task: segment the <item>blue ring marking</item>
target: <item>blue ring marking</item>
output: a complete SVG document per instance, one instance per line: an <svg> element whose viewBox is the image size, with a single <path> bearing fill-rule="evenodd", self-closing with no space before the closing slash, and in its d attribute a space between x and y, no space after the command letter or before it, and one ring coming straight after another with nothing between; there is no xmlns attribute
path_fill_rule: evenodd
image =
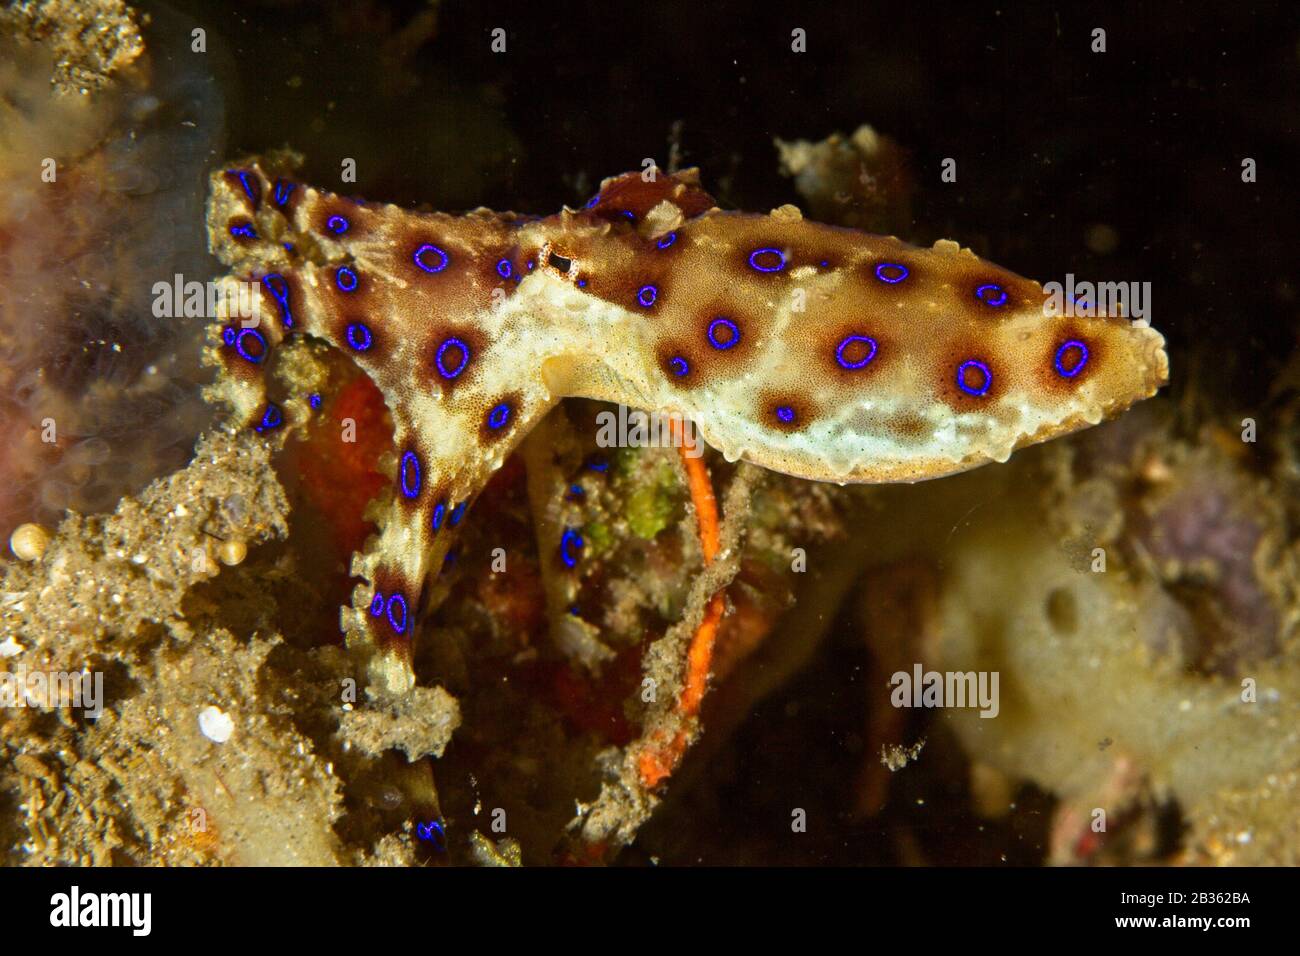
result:
<svg viewBox="0 0 1300 956"><path fill-rule="evenodd" d="M225 344L232 347L236 341L236 330L231 327L225 327L222 331L222 337Z"/></svg>
<svg viewBox="0 0 1300 956"><path fill-rule="evenodd" d="M636 216L632 211L628 210L620 210L619 214L627 218L630 222L635 223L637 222Z"/></svg>
<svg viewBox="0 0 1300 956"><path fill-rule="evenodd" d="M254 426L254 430L260 433L277 428L283 424L283 415L279 407L275 403L268 402L262 419L259 424Z"/></svg>
<svg viewBox="0 0 1300 956"><path fill-rule="evenodd" d="M378 617L383 614L384 606L384 597L381 591L376 590L369 608L369 613L373 616Z"/></svg>
<svg viewBox="0 0 1300 956"><path fill-rule="evenodd" d="M771 273L780 271L785 268L786 262L784 254L778 249L770 247L766 247L757 249L750 253L748 260L750 267L758 271L766 273ZM775 266L769 267L762 266L757 261L757 256L768 254L774 255L779 259L779 263Z"/></svg>
<svg viewBox="0 0 1300 956"><path fill-rule="evenodd" d="M663 249L670 247L677 239L678 235L676 231L672 231L656 240L656 248Z"/></svg>
<svg viewBox="0 0 1300 956"><path fill-rule="evenodd" d="M254 328L242 328L235 337L234 345L241 358L253 364L259 364L265 356L268 348L264 336ZM244 341L247 336L254 338L260 345L260 352L254 355L249 352Z"/></svg>
<svg viewBox="0 0 1300 956"><path fill-rule="evenodd" d="M725 317L720 316L713 319L710 323L707 330L707 336L711 345L716 349L724 350L734 347L740 340L741 334L738 326L731 320ZM717 330L719 326L726 328L732 333L729 339L720 341L717 337Z"/></svg>
<svg viewBox="0 0 1300 956"><path fill-rule="evenodd" d="M579 278L577 281L577 286L580 288L585 288L589 281L585 278Z"/></svg>
<svg viewBox="0 0 1300 956"><path fill-rule="evenodd" d="M792 407L788 406L778 406L775 411L776 417L782 422L788 424L795 420L795 413Z"/></svg>
<svg viewBox="0 0 1300 956"><path fill-rule="evenodd" d="M345 217L338 215L333 215L328 218L326 225L326 230L335 235L341 235L347 232L350 227L350 223Z"/></svg>
<svg viewBox="0 0 1300 956"><path fill-rule="evenodd" d="M261 282L281 308L281 315L282 321L286 328L292 328L294 324L289 298L289 287L283 276L278 273L270 273L262 277Z"/></svg>
<svg viewBox="0 0 1300 956"><path fill-rule="evenodd" d="M504 402L495 406L490 412L487 419L488 427L494 430L498 430L504 426L509 420L511 413L511 407L508 403Z"/></svg>
<svg viewBox="0 0 1300 956"><path fill-rule="evenodd" d="M427 823L417 821L416 829L418 838L433 843L438 852L446 852L446 838L444 826L440 821L435 820Z"/></svg>
<svg viewBox="0 0 1300 956"><path fill-rule="evenodd" d="M230 232L232 236L254 240L258 238L256 231L251 223L243 223L230 226Z"/></svg>
<svg viewBox="0 0 1300 956"><path fill-rule="evenodd" d="M1055 368L1058 374L1065 378L1073 378L1079 374L1087 364L1089 360L1089 351L1086 344L1078 340L1068 340L1059 347L1056 353L1054 361ZM1079 359L1072 368L1068 369L1064 366L1063 360L1067 350L1072 348L1079 350Z"/></svg>
<svg viewBox="0 0 1300 956"><path fill-rule="evenodd" d="M311 408L317 410L321 407L322 401L321 395L317 393L309 394L309 404Z"/></svg>
<svg viewBox="0 0 1300 956"><path fill-rule="evenodd" d="M581 485L575 484L571 484L569 489L571 496L578 498L585 496L585 490Z"/></svg>
<svg viewBox="0 0 1300 956"><path fill-rule="evenodd" d="M979 286L975 291L975 296L986 304L995 307L1000 307L1006 304L1009 298L1007 292L999 285L990 283ZM986 290L993 290L991 294L986 294Z"/></svg>
<svg viewBox="0 0 1300 956"><path fill-rule="evenodd" d="M590 198L585 204L583 208L585 209L589 209L595 206L600 201L600 194L598 193Z"/></svg>
<svg viewBox="0 0 1300 956"><path fill-rule="evenodd" d="M601 473L607 472L609 466L609 461L599 457L594 457L588 462L588 469Z"/></svg>
<svg viewBox="0 0 1300 956"><path fill-rule="evenodd" d="M273 199L276 206L283 208L287 203L290 195L296 187L296 183L291 183L284 180L277 180L274 190Z"/></svg>
<svg viewBox="0 0 1300 956"><path fill-rule="evenodd" d="M852 334L845 337L836 348L835 357L838 364L846 370L854 370L863 368L875 358L878 348L876 340L867 336ZM866 355L857 362L852 362L846 359L844 354L848 347L858 342L867 344L869 349Z"/></svg>
<svg viewBox="0 0 1300 956"><path fill-rule="evenodd" d="M584 547L584 541L580 534L572 528L565 528L559 547L559 553L562 561L569 568L575 567L579 556L575 552L580 552Z"/></svg>
<svg viewBox="0 0 1300 956"><path fill-rule="evenodd" d="M503 279L507 279L511 278L513 271L512 264L508 258L501 258L496 265L496 271Z"/></svg>
<svg viewBox="0 0 1300 956"><path fill-rule="evenodd" d="M449 256L445 251L430 243L425 243L418 247L413 254L413 259L416 265L424 271L432 274L442 272L450 262ZM429 266L421 258L429 253L435 253L441 260L435 265Z"/></svg>
<svg viewBox="0 0 1300 956"><path fill-rule="evenodd" d="M657 287L651 284L647 284L638 289L637 300L640 305L647 308L651 307L655 303L658 293Z"/></svg>
<svg viewBox="0 0 1300 956"><path fill-rule="evenodd" d="M675 356L670 359L668 364L673 373L679 377L683 377L689 374L690 368L688 361L683 356Z"/></svg>
<svg viewBox="0 0 1300 956"><path fill-rule="evenodd" d="M459 524L463 517L467 508L468 502L462 501L454 507L448 520L449 527L454 527Z"/></svg>
<svg viewBox="0 0 1300 956"><path fill-rule="evenodd" d="M337 287L344 292L350 293L356 290L359 282L356 272L351 268L347 266L340 266L335 273L335 282Z"/></svg>
<svg viewBox="0 0 1300 956"><path fill-rule="evenodd" d="M418 497L421 486L421 472L419 458L413 450L407 450L402 457L399 473L399 485L403 495L410 500Z"/></svg>
<svg viewBox="0 0 1300 956"><path fill-rule="evenodd" d="M877 279L888 284L895 284L901 282L910 275L910 271L905 265L898 263L882 262L877 265L874 271ZM886 270L895 270L891 273L886 275Z"/></svg>
<svg viewBox="0 0 1300 956"><path fill-rule="evenodd" d="M361 322L353 322L347 326L345 335L348 344L354 351L363 352L368 350L372 347L374 339L371 331L367 325Z"/></svg>
<svg viewBox="0 0 1300 956"><path fill-rule="evenodd" d="M255 210L260 203L260 185L256 184L251 178L249 172L245 171L232 171L236 174L246 194L253 204Z"/></svg>
<svg viewBox="0 0 1300 956"><path fill-rule="evenodd" d="M958 387L965 393L973 397L982 397L991 389L992 380L991 372L986 364L976 359L968 359L958 366L956 378ZM982 388L973 388L967 385L965 379L966 370L973 367L978 369L983 375Z"/></svg>
<svg viewBox="0 0 1300 956"><path fill-rule="evenodd" d="M446 512L447 506L445 501L439 501L434 509L432 519L432 526L435 531L440 529L442 523Z"/></svg>
<svg viewBox="0 0 1300 956"><path fill-rule="evenodd" d="M408 612L406 600L400 592L395 592L387 599L386 615L390 625L397 634L402 635L407 629L408 619ZM401 614L400 625L394 615L394 607L400 608Z"/></svg>
<svg viewBox="0 0 1300 956"><path fill-rule="evenodd" d="M448 338L441 343L435 355L435 365L440 375L445 379L450 380L454 379L463 372L470 359L470 350L467 344L460 339L453 336ZM454 370L448 371L444 364L444 357L447 350L454 347L461 351L461 360Z"/></svg>

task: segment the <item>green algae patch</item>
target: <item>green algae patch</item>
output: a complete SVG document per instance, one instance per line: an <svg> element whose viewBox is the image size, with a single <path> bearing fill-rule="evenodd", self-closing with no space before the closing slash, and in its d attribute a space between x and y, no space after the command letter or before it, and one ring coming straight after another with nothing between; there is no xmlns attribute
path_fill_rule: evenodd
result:
<svg viewBox="0 0 1300 956"><path fill-rule="evenodd" d="M674 521L678 513L678 502L682 491L676 474L672 467L661 461L652 463L631 477L630 481L634 486L627 493L624 512L629 529L638 537L649 540L654 538Z"/></svg>
<svg viewBox="0 0 1300 956"><path fill-rule="evenodd" d="M608 525L603 522L595 521L587 524L583 527L583 533L591 555L606 553L613 543L613 535Z"/></svg>

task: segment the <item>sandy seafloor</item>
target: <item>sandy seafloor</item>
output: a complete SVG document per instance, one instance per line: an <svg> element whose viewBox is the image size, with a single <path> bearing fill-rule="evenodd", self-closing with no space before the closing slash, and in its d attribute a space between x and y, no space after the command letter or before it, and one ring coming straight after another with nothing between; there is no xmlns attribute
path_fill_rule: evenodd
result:
<svg viewBox="0 0 1300 956"><path fill-rule="evenodd" d="M1090 51L1095 22L1064 7L1020 13L966 4L941 19L895 9L868 29L848 7L775 21L731 5L559 6L496 13L461 3L188 3L138 8L98 2L16 4L0 15L0 531L28 530L0 565L0 668L102 673L106 708L98 719L39 695L0 710L0 843L6 864L890 864L1294 864L1300 856L1300 395L1294 170L1300 167L1300 17L1267 9L1242 18L1210 6L1106 16L1108 53ZM914 486L836 488L709 458L731 556L705 573L683 471L671 449L623 449L593 472L595 402L567 401L497 476L480 502L415 666L421 687L402 713L376 713L345 695L352 669L337 628L370 478L309 428L277 449L204 400L203 319L153 315L154 282L215 277L202 214L207 173L234 158L285 149L297 154L302 180L334 187L342 158L355 159L366 197L451 211L484 205L539 215L582 202L603 178L655 159L666 168L696 167L723 207L764 210L794 202L810 217L929 242L948 235L1024 275L1151 281L1154 325L1169 339L1171 385L1115 422L1016 454L1009 463ZM689 633L720 583L729 596L700 736L669 781L651 792L626 779L625 756L653 709L639 694L646 676L671 689ZM913 667L1001 674L1000 715L892 707L888 677ZM573 599L588 627L568 622L536 544L561 506L590 544ZM322 415L381 414L345 359L303 357L325 386ZM504 541L514 575L492 574L492 548ZM956 156L958 182L939 180L942 159ZM791 51L793 28L807 30L808 52ZM56 159L57 183L39 179L44 159Z"/></svg>

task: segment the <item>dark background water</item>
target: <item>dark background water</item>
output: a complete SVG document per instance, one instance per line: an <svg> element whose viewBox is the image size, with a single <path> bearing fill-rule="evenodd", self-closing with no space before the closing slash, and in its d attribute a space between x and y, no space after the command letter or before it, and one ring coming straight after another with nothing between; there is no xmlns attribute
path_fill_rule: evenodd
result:
<svg viewBox="0 0 1300 956"><path fill-rule="evenodd" d="M1170 340L1175 395L1189 387L1187 370L1204 368L1191 399L1247 409L1260 403L1295 342L1300 151L1300 15L1293 5L1174 3L1086 11L1077 4L783 4L778 8L726 3L443 3L431 32L417 30L428 6L418 2L188 3L177 4L219 33L233 58L236 90L229 96L231 149L257 151L285 143L307 154L306 178L337 189L340 158L358 159L358 194L451 210L479 205L541 214L585 198L602 177L638 167L645 156L666 164L674 128L684 164L695 164L724 206L762 210L797 198L775 162L772 137L813 139L869 123L909 149L918 186L912 240L953 237L1017 271L1046 281L1072 270L1077 276L1153 283L1154 322ZM1120 242L1108 256L1090 254L1083 237L1098 222L1114 228ZM1258 163L1257 183L1242 183L1241 163L1248 156ZM940 162L957 159L957 183L939 181ZM402 30L428 37L399 57ZM806 30L807 53L791 52L791 30ZM1092 29L1105 28L1107 53L1092 53ZM506 30L506 53L491 52L491 30Z"/></svg>
<svg viewBox="0 0 1300 956"><path fill-rule="evenodd" d="M1300 14L1293 5L1177 3L1086 9L1077 4L817 4L647 3L441 4L433 28L421 31L428 5L413 2L215 3L176 3L214 32L214 60L227 56L231 153L289 145L307 155L303 177L322 186L390 201L458 210L479 205L542 214L587 198L602 177L638 167L646 156L666 165L672 140L725 207L764 210L799 198L778 169L772 137L817 139L869 123L908 149L916 182L914 242L951 236L1013 270L1045 281L1065 276L1152 283L1152 322L1170 339L1171 396L1187 434L1205 422L1266 414L1300 384L1281 375L1297 344L1300 138ZM745 849L746 808L791 806L781 789L805 772L821 775L829 792L849 782L861 755L817 743L858 729L864 693L835 643L772 707L777 715L793 700L805 702L797 739L775 748L762 713L737 736L736 763L717 818L693 829L717 833L708 846L685 846L660 833L657 851L679 862L762 858L770 862L890 860L875 831L850 829L832 842ZM1030 831L968 841L945 857L951 862L1030 862L1041 856L1041 824L1030 822ZM1090 252L1084 237L1098 223L1113 229L1118 243L1106 254ZM343 157L359 162L356 186L338 183ZM780 767L764 754L806 753L801 767ZM957 183L939 181L944 157L957 159ZM507 52L491 52L491 30L505 28ZM1093 28L1106 29L1106 53L1091 52ZM807 53L790 50L794 28L807 31ZM1242 160L1257 162L1257 183L1242 182ZM936 840L930 859L946 860Z"/></svg>

